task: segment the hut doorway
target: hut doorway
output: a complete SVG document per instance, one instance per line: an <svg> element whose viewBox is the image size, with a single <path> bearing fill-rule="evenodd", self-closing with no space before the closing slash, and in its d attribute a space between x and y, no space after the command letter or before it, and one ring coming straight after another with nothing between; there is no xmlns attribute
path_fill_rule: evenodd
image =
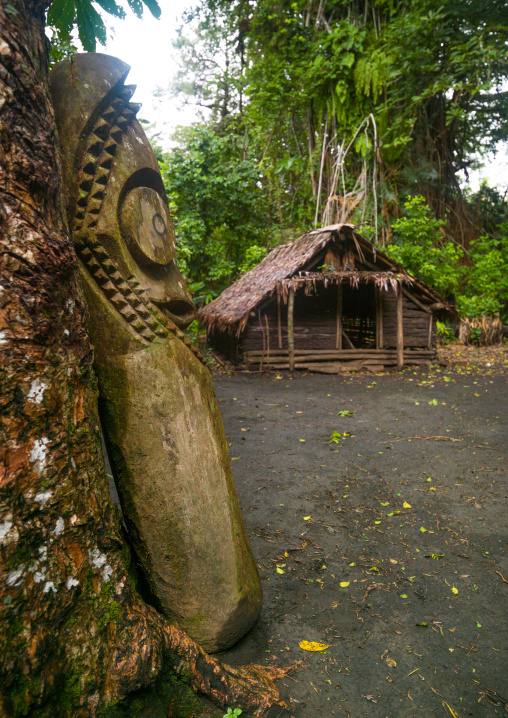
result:
<svg viewBox="0 0 508 718"><path fill-rule="evenodd" d="M342 283L342 320L343 348L360 349L376 349L376 308L375 287L371 284L361 284L355 287ZM339 296L336 302L340 302Z"/></svg>
<svg viewBox="0 0 508 718"><path fill-rule="evenodd" d="M295 350L376 349L376 306L375 287L371 284L360 284L356 287L351 287L348 282L339 285L332 283L325 287L321 284L316 293L306 295L302 290L295 292L294 313L294 338ZM288 347L286 334L284 348Z"/></svg>

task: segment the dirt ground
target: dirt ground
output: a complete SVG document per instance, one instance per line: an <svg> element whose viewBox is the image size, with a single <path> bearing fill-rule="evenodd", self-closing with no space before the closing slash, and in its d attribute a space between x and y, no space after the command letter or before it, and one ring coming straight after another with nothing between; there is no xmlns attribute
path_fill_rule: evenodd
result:
<svg viewBox="0 0 508 718"><path fill-rule="evenodd" d="M248 636L220 657L231 664L304 662L283 684L294 718L310 718L315 715L385 718L504 715L508 712L507 398L508 350L488 352L452 348L441 354L450 365L398 374L337 376L297 373L222 373L214 378L228 440L237 490L264 588L264 604L260 619ZM299 647L301 640L327 644L325 652L308 652Z"/></svg>

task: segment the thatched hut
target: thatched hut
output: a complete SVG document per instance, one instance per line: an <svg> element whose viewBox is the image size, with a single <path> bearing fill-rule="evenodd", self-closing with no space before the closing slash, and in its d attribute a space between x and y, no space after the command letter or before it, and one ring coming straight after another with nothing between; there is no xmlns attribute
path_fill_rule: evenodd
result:
<svg viewBox="0 0 508 718"><path fill-rule="evenodd" d="M292 242L275 248L255 267L198 312L199 321L206 326L208 342L216 352L235 364L321 371L329 373L366 367L375 370L391 365L401 368L406 364L429 364L436 355L436 312L454 316L454 311L438 293L424 283L413 278L399 265L354 231L354 225L340 224L310 231Z"/></svg>

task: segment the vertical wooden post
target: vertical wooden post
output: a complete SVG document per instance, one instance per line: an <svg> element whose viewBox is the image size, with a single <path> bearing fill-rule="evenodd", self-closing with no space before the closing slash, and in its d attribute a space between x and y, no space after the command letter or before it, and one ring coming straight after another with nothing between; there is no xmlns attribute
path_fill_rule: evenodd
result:
<svg viewBox="0 0 508 718"><path fill-rule="evenodd" d="M396 338L397 360L397 368L400 372L404 366L404 344L403 321L403 298L401 285L399 282L396 297L396 309L397 331Z"/></svg>
<svg viewBox="0 0 508 718"><path fill-rule="evenodd" d="M281 315L281 298L279 292L277 295L277 310L278 332L278 345L279 349L282 349L282 338Z"/></svg>
<svg viewBox="0 0 508 718"><path fill-rule="evenodd" d="M288 303L288 318L287 323L288 339L289 361L289 367L290 371L294 371L295 366L294 349L294 293L295 295L294 289L291 288L289 292Z"/></svg>
<svg viewBox="0 0 508 718"><path fill-rule="evenodd" d="M384 344L383 327L383 311L381 290L378 286L375 289L376 313L376 349L382 349Z"/></svg>
<svg viewBox="0 0 508 718"><path fill-rule="evenodd" d="M267 356L267 363L269 366L270 362L270 339L269 328L268 317L266 313L265 315L266 334Z"/></svg>
<svg viewBox="0 0 508 718"><path fill-rule="evenodd" d="M339 282L337 289L337 298L336 321L336 349L342 349L342 284Z"/></svg>
<svg viewBox="0 0 508 718"><path fill-rule="evenodd" d="M262 353L259 367L259 371L261 371L265 357L266 346L266 342L265 333L263 328L263 324L262 324L260 311L258 309L258 320L262 335Z"/></svg>
<svg viewBox="0 0 508 718"><path fill-rule="evenodd" d="M429 317L428 338L428 349L432 349L433 344L432 339L433 341L433 326L434 318L433 314L430 314Z"/></svg>

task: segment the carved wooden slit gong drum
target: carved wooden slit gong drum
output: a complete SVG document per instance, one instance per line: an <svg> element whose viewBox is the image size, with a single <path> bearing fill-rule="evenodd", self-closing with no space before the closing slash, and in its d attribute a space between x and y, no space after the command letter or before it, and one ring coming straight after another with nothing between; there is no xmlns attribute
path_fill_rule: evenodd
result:
<svg viewBox="0 0 508 718"><path fill-rule="evenodd" d="M83 287L90 313L89 329L94 346L101 419L124 514L135 551L162 612L209 651L225 649L245 634L257 619L262 601L261 585L236 496L222 423L210 374L199 351L182 332L194 317L194 306L174 260L175 242L173 225L155 155L135 116L139 107L129 102L135 88L123 84L130 67L116 58L100 54L82 54L58 64L51 73L52 94L61 146L69 224L78 256Z"/></svg>

